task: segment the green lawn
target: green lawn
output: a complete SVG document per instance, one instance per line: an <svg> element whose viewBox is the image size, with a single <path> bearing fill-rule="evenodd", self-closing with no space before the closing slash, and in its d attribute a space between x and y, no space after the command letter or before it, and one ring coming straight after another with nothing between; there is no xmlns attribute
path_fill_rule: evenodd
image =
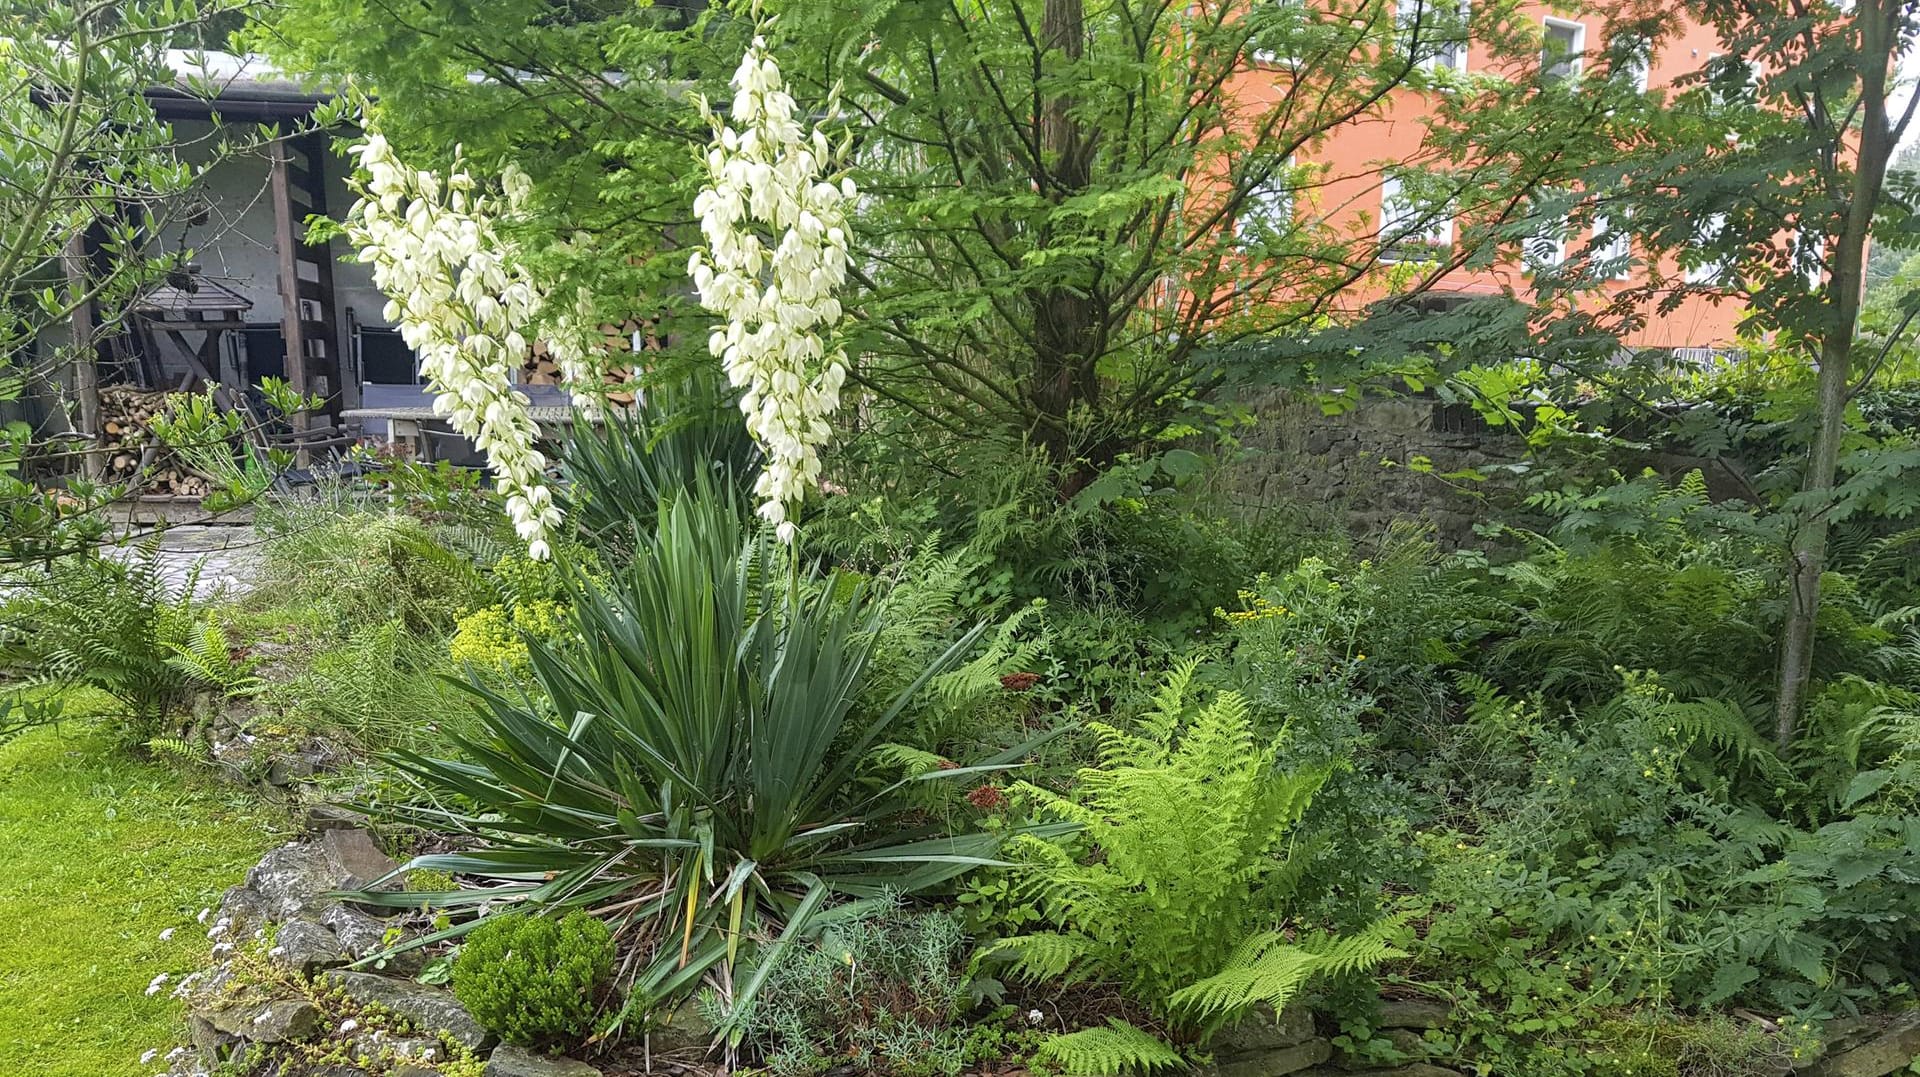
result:
<svg viewBox="0 0 1920 1077"><path fill-rule="evenodd" d="M169 997L170 983L151 998L144 991L159 972L175 978L202 965L210 945L194 918L280 838L280 824L246 794L169 766L135 761L80 723L40 730L0 747L0 1074L22 1077L110 1077L156 1073L161 1066L139 1064L143 1051L179 1042L182 1005ZM168 928L177 929L168 942L159 937Z"/></svg>

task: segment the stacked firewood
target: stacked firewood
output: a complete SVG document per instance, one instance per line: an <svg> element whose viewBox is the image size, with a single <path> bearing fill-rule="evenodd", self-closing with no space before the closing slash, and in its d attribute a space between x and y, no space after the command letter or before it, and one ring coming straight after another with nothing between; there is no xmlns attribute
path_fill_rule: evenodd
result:
<svg viewBox="0 0 1920 1077"><path fill-rule="evenodd" d="M523 382L530 385L552 386L561 384L563 376L545 341L535 341L522 367ZM606 350L615 355L634 351L634 337L639 334L642 351L658 347L650 333L652 328L633 319L622 325L604 324L600 328L606 339ZM610 403L620 406L629 406L634 402L635 394L628 386L632 379L631 368L611 363L602 376L604 385L618 387L607 392L606 397Z"/></svg>
<svg viewBox="0 0 1920 1077"><path fill-rule="evenodd" d="M99 391L101 428L99 444L105 464L103 477L106 482L120 484L138 480L140 493L196 497L204 496L211 488L207 478L189 469L161 445L151 431L151 420L168 412L167 390L144 390L128 385L103 386Z"/></svg>

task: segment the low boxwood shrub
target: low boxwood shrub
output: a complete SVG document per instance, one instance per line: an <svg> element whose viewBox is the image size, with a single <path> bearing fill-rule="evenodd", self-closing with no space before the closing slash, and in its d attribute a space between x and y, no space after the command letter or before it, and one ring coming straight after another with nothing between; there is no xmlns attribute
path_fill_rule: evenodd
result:
<svg viewBox="0 0 1920 1077"><path fill-rule="evenodd" d="M590 1033L602 993L612 979L616 948L607 925L580 910L559 918L513 913L492 916L471 932L454 963L453 984L455 995L476 1020L508 1042L523 1047L559 1050L579 1044Z"/></svg>

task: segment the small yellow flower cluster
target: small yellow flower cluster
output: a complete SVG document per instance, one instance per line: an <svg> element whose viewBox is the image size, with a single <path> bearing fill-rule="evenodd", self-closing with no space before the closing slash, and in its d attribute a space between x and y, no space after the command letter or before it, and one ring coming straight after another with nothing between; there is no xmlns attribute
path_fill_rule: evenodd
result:
<svg viewBox="0 0 1920 1077"><path fill-rule="evenodd" d="M1216 608L1215 615L1233 625L1242 625L1263 620L1289 616L1291 612L1287 607L1273 602L1254 591L1240 590L1237 595L1244 608L1238 611L1228 611L1222 608Z"/></svg>
<svg viewBox="0 0 1920 1077"><path fill-rule="evenodd" d="M497 605L476 610L457 619L455 632L448 645L449 655L457 664L483 670L522 671L528 666L529 655L522 633L541 639L552 639L559 635L565 620L565 608L559 603L548 599L508 607Z"/></svg>

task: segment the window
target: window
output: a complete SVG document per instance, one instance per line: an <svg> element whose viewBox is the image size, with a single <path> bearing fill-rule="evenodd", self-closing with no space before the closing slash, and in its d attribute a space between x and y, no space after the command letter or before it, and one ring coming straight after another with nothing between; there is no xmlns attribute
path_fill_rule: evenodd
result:
<svg viewBox="0 0 1920 1077"><path fill-rule="evenodd" d="M1429 70L1467 71L1468 58L1467 30L1471 15L1470 0L1397 0L1397 22L1404 40L1415 50L1412 60L1419 66Z"/></svg>
<svg viewBox="0 0 1920 1077"><path fill-rule="evenodd" d="M1803 227L1793 238L1790 249L1793 267L1804 277L1810 290L1819 290L1825 277L1826 236L1817 232L1811 232Z"/></svg>
<svg viewBox="0 0 1920 1077"><path fill-rule="evenodd" d="M1261 23L1252 28L1249 44L1251 59L1257 63L1269 65L1291 65L1295 63L1290 46L1303 27L1304 0L1269 0L1254 11Z"/></svg>
<svg viewBox="0 0 1920 1077"><path fill-rule="evenodd" d="M1651 42L1643 36L1634 34L1623 34L1613 39L1613 51L1619 59L1613 70L1614 77L1625 82L1639 92L1646 92L1650 84L1651 54Z"/></svg>
<svg viewBox="0 0 1920 1077"><path fill-rule="evenodd" d="M1567 226L1564 218L1556 218L1541 222L1539 229L1524 242L1525 260L1528 266L1536 272L1556 269L1565 263L1567 256Z"/></svg>
<svg viewBox="0 0 1920 1077"><path fill-rule="evenodd" d="M1292 186L1291 160L1289 160L1249 187L1234 223L1235 236L1243 243L1260 242L1272 236L1284 234L1291 229L1294 218L1294 194Z"/></svg>
<svg viewBox="0 0 1920 1077"><path fill-rule="evenodd" d="M1595 276L1620 280L1631 277L1632 238L1627 228L1627 214L1622 210L1617 226L1613 218L1598 213L1593 217L1594 245L1591 255Z"/></svg>
<svg viewBox="0 0 1920 1077"><path fill-rule="evenodd" d="M1682 254L1685 281L1690 284L1706 285L1718 283L1729 267L1726 258L1704 257L1694 252L1692 257ZM1727 226L1727 218L1725 213L1716 213L1709 216L1694 228L1695 252L1703 251L1720 243Z"/></svg>
<svg viewBox="0 0 1920 1077"><path fill-rule="evenodd" d="M1445 247L1452 242L1452 220L1449 216L1420 205L1407 194L1400 178L1389 176L1383 179L1381 189L1382 204L1380 237L1385 258L1420 257L1428 252L1417 248Z"/></svg>
<svg viewBox="0 0 1920 1077"><path fill-rule="evenodd" d="M1580 23L1548 17L1544 22L1541 68L1543 78L1554 81L1577 78L1581 70L1581 53L1584 48L1585 27Z"/></svg>

